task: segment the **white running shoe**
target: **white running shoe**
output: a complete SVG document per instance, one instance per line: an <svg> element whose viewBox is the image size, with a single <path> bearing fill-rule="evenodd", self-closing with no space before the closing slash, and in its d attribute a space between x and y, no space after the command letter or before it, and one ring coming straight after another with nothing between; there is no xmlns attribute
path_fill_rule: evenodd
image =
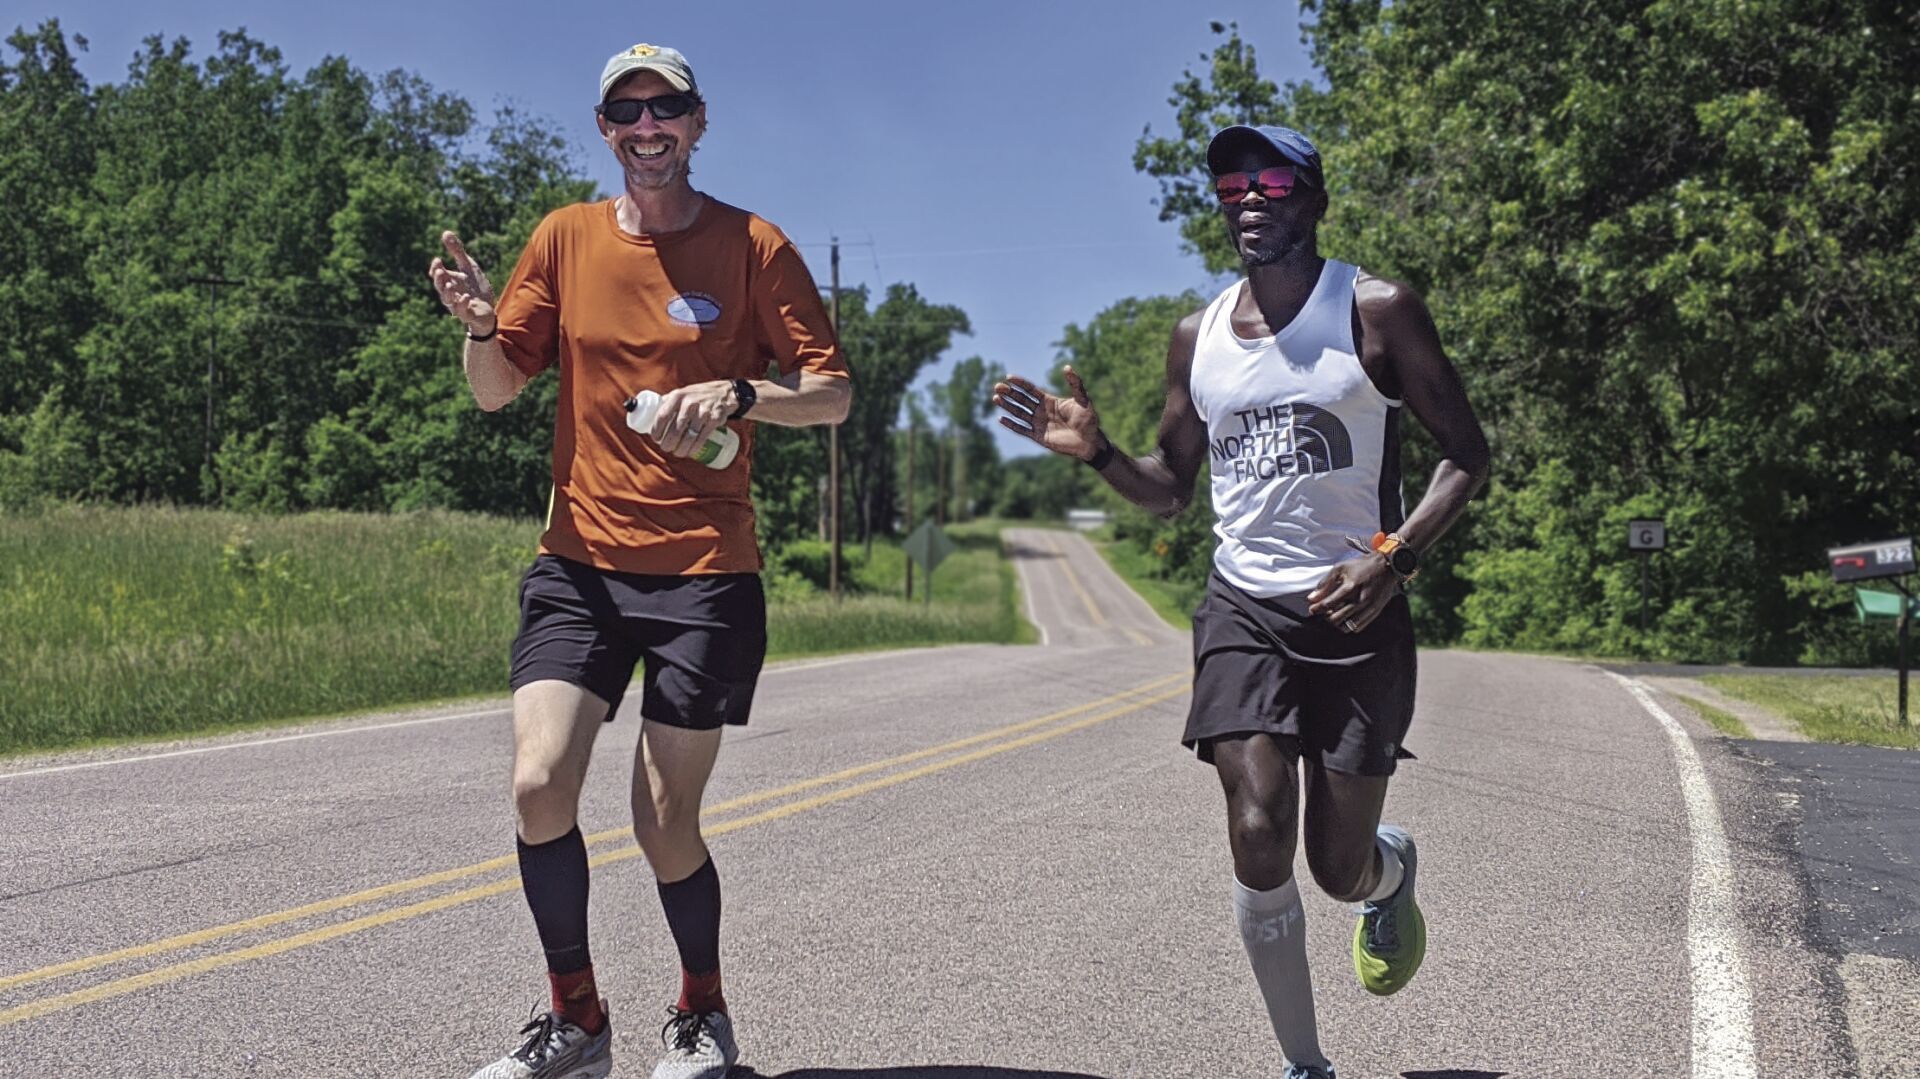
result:
<svg viewBox="0 0 1920 1079"><path fill-rule="evenodd" d="M564 1019L556 1012L539 1013L536 1007L534 1016L520 1029L521 1045L505 1057L473 1073L471 1079L605 1079L611 1072L611 1024L609 1015L599 1034L589 1034L581 1027Z"/></svg>
<svg viewBox="0 0 1920 1079"><path fill-rule="evenodd" d="M729 1017L723 1012L691 1013L669 1005L669 1019L662 1030L662 1040L667 1050L653 1073L653 1079L724 1079L740 1057Z"/></svg>

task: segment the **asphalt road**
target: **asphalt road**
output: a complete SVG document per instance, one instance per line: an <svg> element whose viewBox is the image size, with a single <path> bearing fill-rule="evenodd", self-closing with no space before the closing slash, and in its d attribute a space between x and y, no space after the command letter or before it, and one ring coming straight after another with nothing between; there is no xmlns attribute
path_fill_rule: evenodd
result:
<svg viewBox="0 0 1920 1079"><path fill-rule="evenodd" d="M707 827L727 897L723 962L748 1064L766 1079L1089 1079L1279 1075L1279 1059L1233 927L1221 798L1213 775L1178 746L1190 666L1185 637L1161 624L1072 533L1017 531L1007 539L1044 644L876 654L779 666L765 676L751 726L729 735L712 787ZM507 712L498 707L352 721L196 743L7 762L0 786L0 1076L455 1076L498 1055L545 990L539 950L514 877ZM1861 1074L1847 1020L1887 1013L1848 997L1844 954L1809 934L1810 895L1795 839L1800 807L1760 759L1731 749L1671 702L1591 666L1515 655L1423 652L1419 713L1387 813L1419 836L1431 948L1422 974L1397 997L1376 1000L1357 987L1347 955L1353 914L1310 889L1307 908L1324 1042L1344 1078L1822 1076ZM677 967L647 869L626 832L626 788L638 727L630 708L602 734L582 813L594 859L594 956L618 1029L616 1075L649 1075Z"/></svg>

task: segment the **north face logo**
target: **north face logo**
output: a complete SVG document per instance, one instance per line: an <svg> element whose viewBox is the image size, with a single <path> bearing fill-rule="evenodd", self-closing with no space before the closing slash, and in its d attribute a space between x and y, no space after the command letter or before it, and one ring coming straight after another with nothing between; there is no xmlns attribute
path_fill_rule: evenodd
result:
<svg viewBox="0 0 1920 1079"><path fill-rule="evenodd" d="M1317 406L1301 403L1290 403L1233 412L1242 432L1219 437L1209 444L1218 469L1229 469L1236 481L1324 473L1354 465L1350 433L1336 414Z"/></svg>

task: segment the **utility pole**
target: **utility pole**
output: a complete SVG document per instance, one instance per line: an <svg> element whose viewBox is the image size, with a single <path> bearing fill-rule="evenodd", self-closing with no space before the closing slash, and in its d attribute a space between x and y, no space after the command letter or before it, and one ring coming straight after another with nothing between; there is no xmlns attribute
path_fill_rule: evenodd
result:
<svg viewBox="0 0 1920 1079"><path fill-rule="evenodd" d="M905 534L911 537L913 530L915 478L914 466L917 437L917 426L910 416L905 487ZM905 599L911 601L913 594L913 561L910 557L905 560Z"/></svg>
<svg viewBox="0 0 1920 1079"><path fill-rule="evenodd" d="M829 520L830 542L829 588L831 598L837 602L840 597L841 538L840 517L840 462L838 424L829 425ZM839 327L840 251L838 237L833 236L831 251L831 275L830 316L837 337Z"/></svg>
<svg viewBox="0 0 1920 1079"><path fill-rule="evenodd" d="M1914 597L1900 577L1893 577L1892 582L1901 595L1901 607L1897 625L1899 677L1898 686L1898 714L1900 726L1904 729L1908 726L1908 680L1909 658L1909 630L1913 619Z"/></svg>
<svg viewBox="0 0 1920 1079"><path fill-rule="evenodd" d="M209 477L213 476L215 436L215 399L217 387L217 291L219 287L243 285L243 281L235 280L216 275L202 275L186 279L189 284L206 284L209 303L209 349L207 360L205 395L205 414L203 438L204 467Z"/></svg>
<svg viewBox="0 0 1920 1079"><path fill-rule="evenodd" d="M935 458L936 498L934 505L934 522L936 527L943 527L945 519L945 476L942 455L943 443L936 431L932 440L934 444Z"/></svg>
<svg viewBox="0 0 1920 1079"><path fill-rule="evenodd" d="M1642 569L1640 573L1640 594L1641 598L1640 621L1639 627L1643 650L1646 645L1650 588L1649 583L1649 571L1651 552L1643 552L1640 558Z"/></svg>

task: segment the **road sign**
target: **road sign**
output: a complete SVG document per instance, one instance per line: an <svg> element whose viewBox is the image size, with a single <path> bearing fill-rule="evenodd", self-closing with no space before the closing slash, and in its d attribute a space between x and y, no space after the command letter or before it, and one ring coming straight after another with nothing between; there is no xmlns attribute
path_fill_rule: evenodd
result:
<svg viewBox="0 0 1920 1079"><path fill-rule="evenodd" d="M932 521L925 521L910 535L903 545L906 554L930 576L938 564L957 551L956 545L948 538L943 530L935 526Z"/></svg>
<svg viewBox="0 0 1920 1079"><path fill-rule="evenodd" d="M1640 629L1643 643L1647 632L1649 599L1649 566L1651 554L1664 549L1666 542L1664 521L1657 519L1635 519L1629 521L1628 538L1628 549L1639 554L1642 567L1641 574L1641 601Z"/></svg>
<svg viewBox="0 0 1920 1079"><path fill-rule="evenodd" d="M1830 549L1827 553L1833 578L1837 582L1901 576L1915 572L1916 566L1912 538L1897 539Z"/></svg>

